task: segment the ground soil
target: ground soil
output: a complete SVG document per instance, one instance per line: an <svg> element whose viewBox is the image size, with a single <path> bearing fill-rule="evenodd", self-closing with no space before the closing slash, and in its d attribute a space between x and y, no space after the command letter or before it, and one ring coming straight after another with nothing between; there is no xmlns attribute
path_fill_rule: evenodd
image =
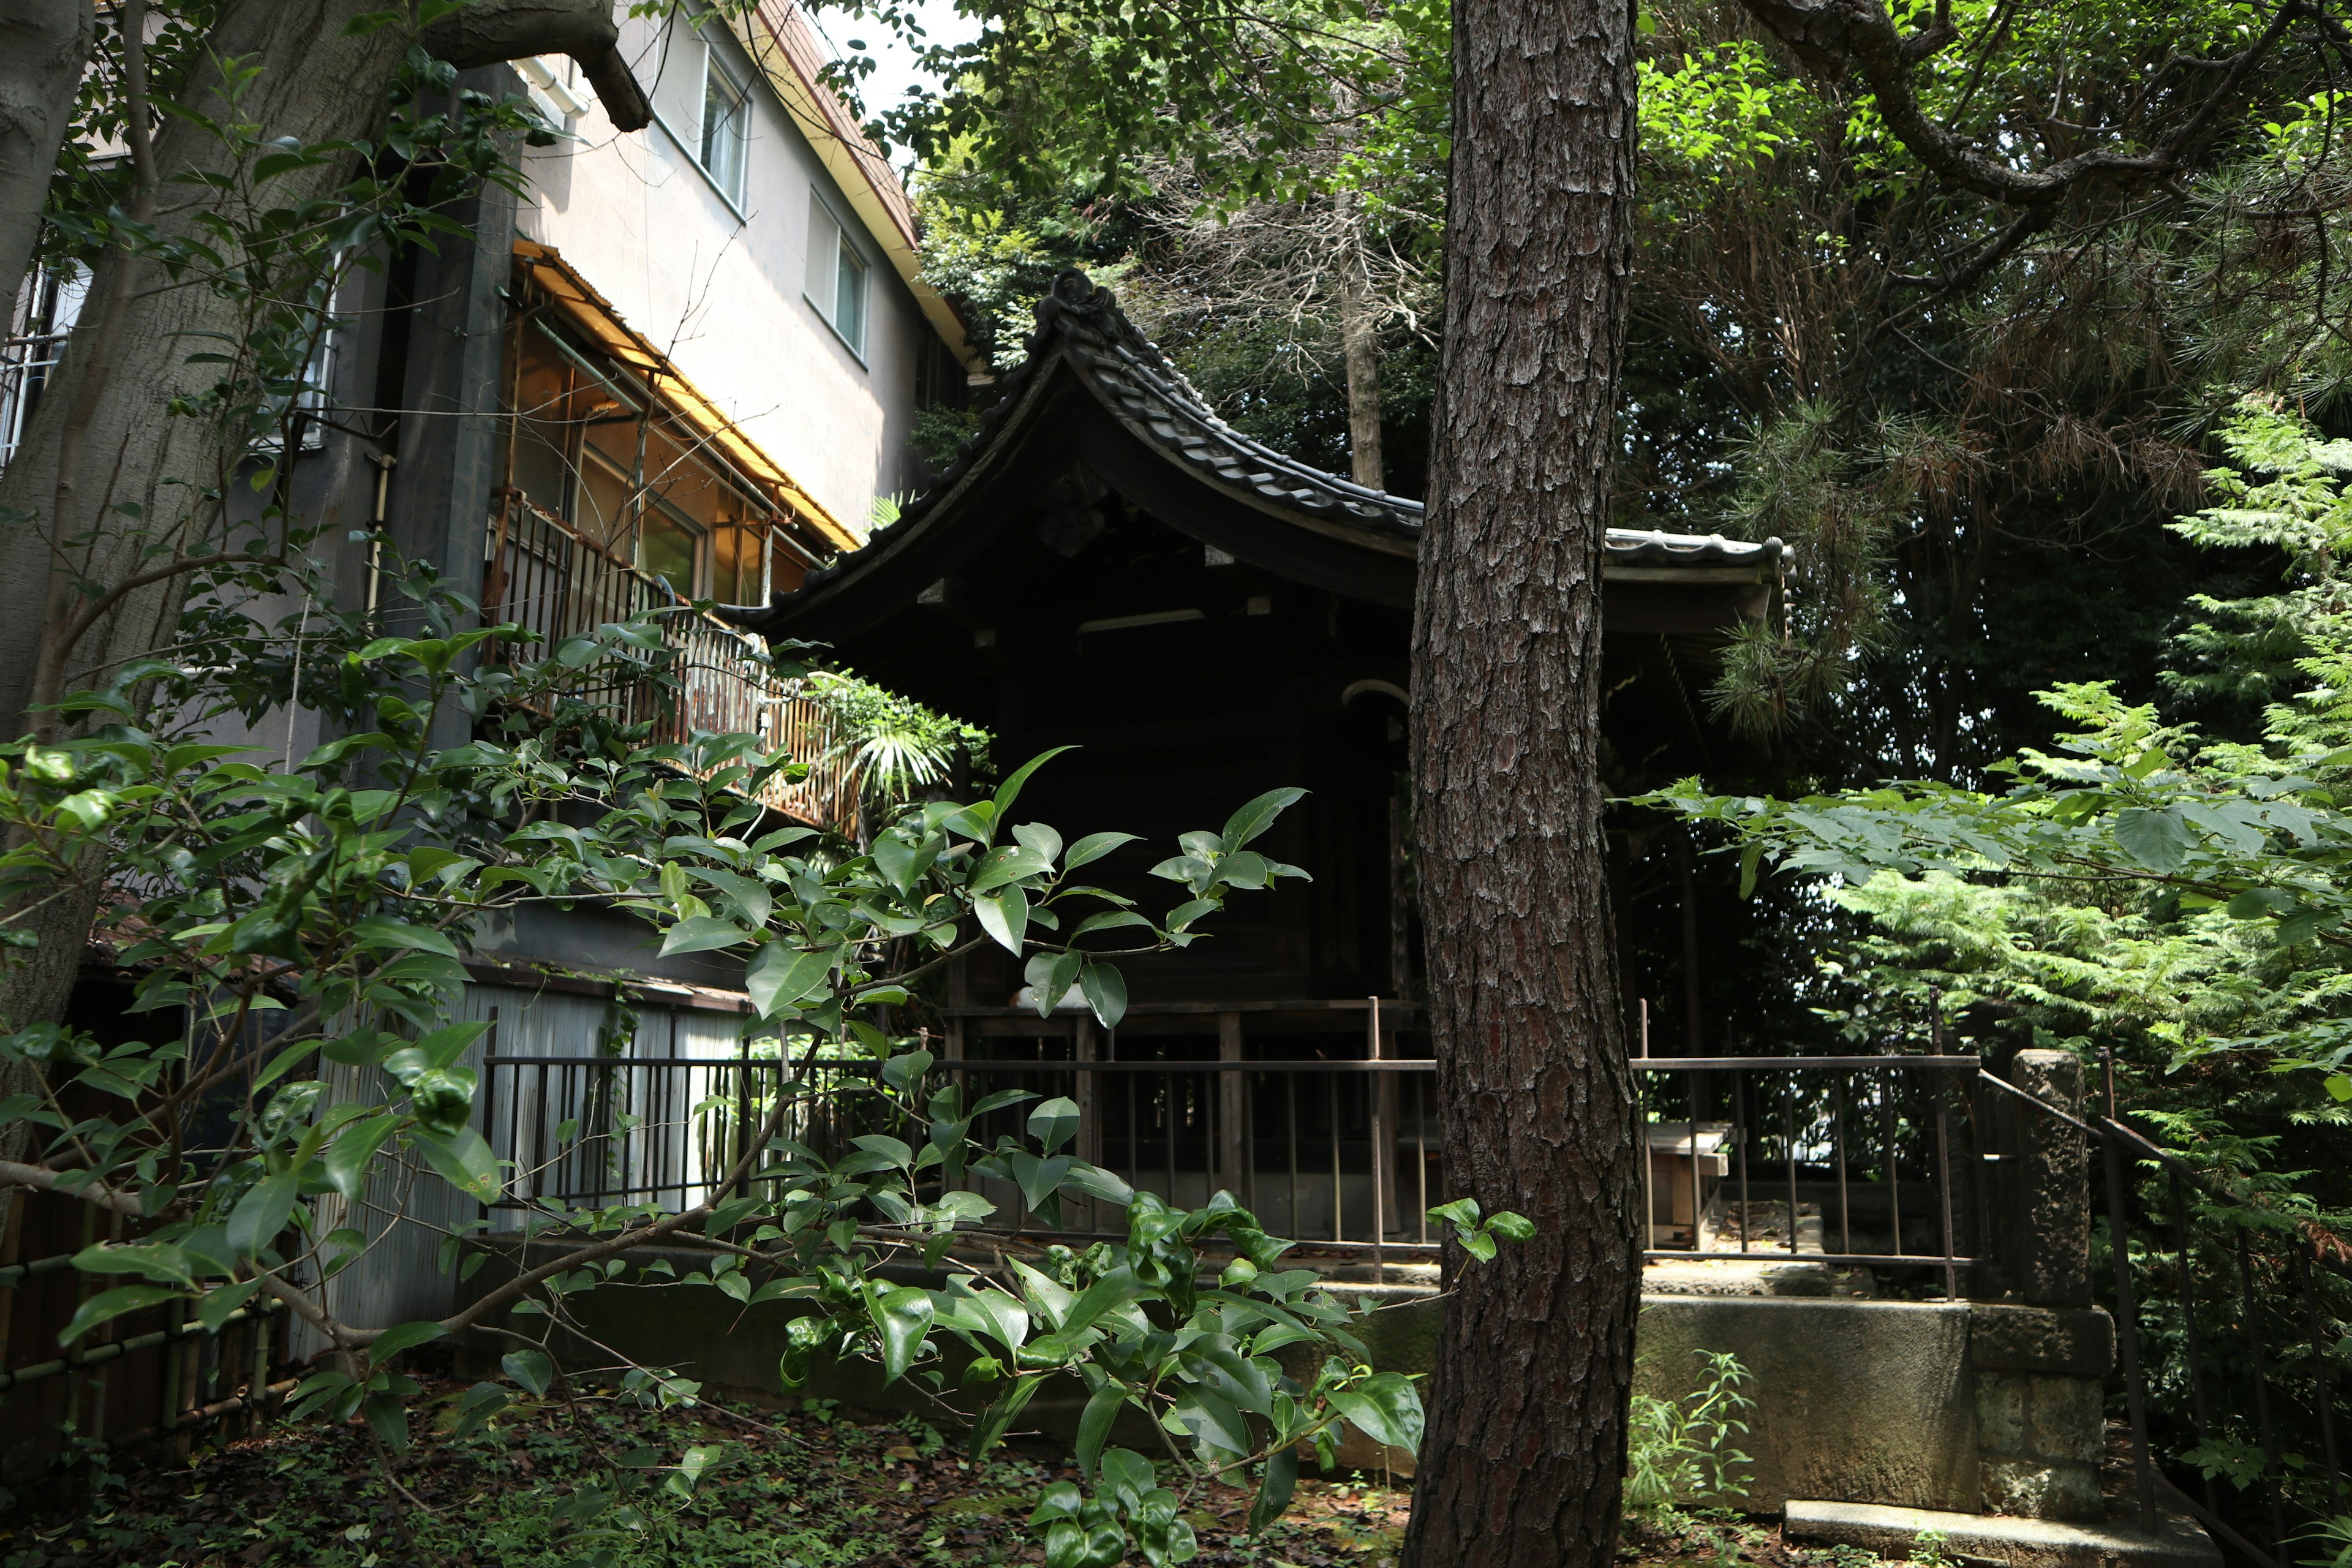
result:
<svg viewBox="0 0 2352 1568"><path fill-rule="evenodd" d="M781 1568L930 1568L1044 1561L1025 1517L1047 1484L1077 1476L1062 1454L1041 1445L1001 1450L980 1464L920 1420L856 1415L820 1400L784 1413L722 1402L653 1410L607 1390L521 1403L487 1430L461 1439L449 1433L466 1384L427 1379L410 1449L394 1463L394 1496L362 1426L287 1425L199 1447L190 1455L122 1456L117 1468L85 1464L68 1482L0 1507L0 1568L385 1568L414 1563L457 1568L664 1568L724 1564ZM1393 1562L1407 1516L1409 1490L1357 1474L1304 1477L1289 1515L1257 1537L1244 1532L1250 1493L1209 1483L1186 1490L1171 1467L1166 1473L1199 1536L1201 1568L1377 1568ZM1869 1555L1789 1550L1768 1523L1726 1516L1631 1525L1620 1561L1656 1568L1864 1568ZM689 1483L680 1460L701 1449L704 1466Z"/></svg>

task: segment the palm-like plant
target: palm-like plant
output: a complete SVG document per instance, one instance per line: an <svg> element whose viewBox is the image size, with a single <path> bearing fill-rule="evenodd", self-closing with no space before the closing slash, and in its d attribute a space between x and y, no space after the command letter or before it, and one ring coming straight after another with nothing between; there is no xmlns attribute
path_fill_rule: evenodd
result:
<svg viewBox="0 0 2352 1568"><path fill-rule="evenodd" d="M983 764L990 736L986 731L937 712L915 701L844 673L820 671L811 675L811 691L835 720L836 732L827 760L845 758L857 774L861 814L867 824L887 820L896 810L950 781L959 750Z"/></svg>

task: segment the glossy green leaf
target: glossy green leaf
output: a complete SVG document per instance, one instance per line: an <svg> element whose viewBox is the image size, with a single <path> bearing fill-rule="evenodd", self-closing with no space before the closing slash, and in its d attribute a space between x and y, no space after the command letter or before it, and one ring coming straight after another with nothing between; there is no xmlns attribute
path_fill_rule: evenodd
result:
<svg viewBox="0 0 2352 1568"><path fill-rule="evenodd" d="M299 1195L299 1180L291 1172L266 1177L247 1192L232 1211L226 1224L226 1241L238 1257L250 1258L266 1249L287 1226Z"/></svg>
<svg viewBox="0 0 2352 1568"><path fill-rule="evenodd" d="M221 1286L208 1290L197 1300L196 1316L208 1332L218 1333L233 1314L244 1308L260 1288L259 1280L252 1279Z"/></svg>
<svg viewBox="0 0 2352 1568"><path fill-rule="evenodd" d="M772 1016L782 1007L793 1006L824 984L839 951L832 948L809 951L795 950L779 942L764 944L746 970L746 990L761 1017Z"/></svg>
<svg viewBox="0 0 2352 1568"><path fill-rule="evenodd" d="M1295 1491L1298 1468L1297 1453L1295 1447L1285 1447L1269 1455L1262 1468L1261 1486L1252 1504L1248 1518L1248 1531L1254 1535L1261 1533L1286 1510Z"/></svg>
<svg viewBox="0 0 2352 1568"><path fill-rule="evenodd" d="M879 1291L868 1296L868 1312L881 1342L886 1384L902 1377L921 1350L932 1323L934 1310L929 1292L909 1285Z"/></svg>
<svg viewBox="0 0 2352 1568"><path fill-rule="evenodd" d="M554 1381L554 1365L543 1352L534 1349L524 1349L508 1352L501 1357L500 1365L509 1376L535 1396L543 1396Z"/></svg>
<svg viewBox="0 0 2352 1568"><path fill-rule="evenodd" d="M1121 832L1100 832L1086 836L1070 846L1063 859L1065 872L1072 871L1100 858L1128 843L1139 841L1139 835Z"/></svg>
<svg viewBox="0 0 2352 1568"><path fill-rule="evenodd" d="M1014 771L996 791L992 801L996 822L1003 822L1028 779L1036 770L1054 758L1076 748L1066 745L1049 750L1035 756Z"/></svg>
<svg viewBox="0 0 2352 1568"><path fill-rule="evenodd" d="M1305 796L1307 790L1296 787L1282 787L1265 793L1238 808L1229 819L1220 836L1222 847L1227 853L1237 851L1267 830L1281 812Z"/></svg>
<svg viewBox="0 0 2352 1568"><path fill-rule="evenodd" d="M1128 1007L1128 993L1123 974L1116 966L1099 962L1087 962L1079 973L1079 985L1092 1011L1106 1028L1117 1027Z"/></svg>
<svg viewBox="0 0 2352 1568"><path fill-rule="evenodd" d="M369 1355L376 1364L381 1365L404 1350L444 1337L445 1331L438 1324L428 1321L415 1321L389 1329L368 1347Z"/></svg>
<svg viewBox="0 0 2352 1568"><path fill-rule="evenodd" d="M446 1134L419 1127L412 1130L411 1137L437 1173L470 1196L486 1203L497 1197L501 1185L497 1159L479 1131L466 1125Z"/></svg>
<svg viewBox="0 0 2352 1568"><path fill-rule="evenodd" d="M975 1426L969 1453L975 1461L982 1458L999 1443L1021 1412L1045 1384L1045 1378L1032 1376L1017 1380L1002 1396L984 1410Z"/></svg>
<svg viewBox="0 0 2352 1568"><path fill-rule="evenodd" d="M753 939L751 933L730 921L711 916L696 916L677 922L667 933L659 952L662 956L720 950L740 945Z"/></svg>
<svg viewBox="0 0 2352 1568"><path fill-rule="evenodd" d="M1329 1394L1331 1404L1360 1431L1372 1440L1416 1454L1423 1431L1423 1409L1417 1391L1411 1380L1400 1373L1382 1373Z"/></svg>
<svg viewBox="0 0 2352 1568"><path fill-rule="evenodd" d="M114 1318L166 1302L182 1296L184 1292L167 1286L153 1284L136 1284L118 1287L94 1295L81 1304L58 1336L58 1343L69 1346L84 1335Z"/></svg>
<svg viewBox="0 0 2352 1568"><path fill-rule="evenodd" d="M387 1112L346 1126L325 1152L324 1166L328 1181L341 1195L352 1204L362 1202L370 1163L398 1123L399 1118Z"/></svg>
<svg viewBox="0 0 2352 1568"><path fill-rule="evenodd" d="M1126 1390L1121 1384L1110 1384L1092 1394L1082 1411L1076 1438L1075 1457L1081 1472L1090 1483L1094 1481L1099 1455L1119 1411L1126 1403Z"/></svg>
<svg viewBox="0 0 2352 1568"><path fill-rule="evenodd" d="M1027 1120L1028 1131L1039 1142L1047 1153L1051 1154L1076 1135L1080 1123L1080 1112L1075 1102L1066 1098L1056 1098L1044 1102L1032 1110Z"/></svg>
<svg viewBox="0 0 2352 1568"><path fill-rule="evenodd" d="M1025 892L1016 885L978 898L973 903L973 911L984 931L1001 945L1017 956L1023 949L1030 916L1029 903Z"/></svg>

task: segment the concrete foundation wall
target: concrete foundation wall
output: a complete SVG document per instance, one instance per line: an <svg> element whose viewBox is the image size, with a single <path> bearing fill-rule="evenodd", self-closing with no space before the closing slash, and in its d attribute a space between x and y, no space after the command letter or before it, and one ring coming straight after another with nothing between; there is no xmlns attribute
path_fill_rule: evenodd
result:
<svg viewBox="0 0 2352 1568"><path fill-rule="evenodd" d="M1637 1329L1636 1390L1676 1401L1694 1388L1704 1352L1732 1352L1751 1375L1745 1391L1756 1403L1741 1448L1755 1461L1748 1472L1749 1506L1777 1510L1791 1497L1974 1511L1981 1492L1969 1352L1970 1310L1968 1305L1771 1298L1644 1297Z"/></svg>
<svg viewBox="0 0 2352 1568"><path fill-rule="evenodd" d="M1671 1402L1689 1394L1704 1371L1700 1352L1732 1352L1748 1373L1749 1433L1734 1445L1748 1454L1747 1507L1778 1512L1791 1499L2061 1519L2100 1518L2096 1469L2112 1331L2103 1312L2018 1307L1832 1299L1656 1295L1643 1297L1637 1330L1635 1390ZM782 1302L747 1309L709 1286L606 1286L574 1305L595 1338L635 1357L730 1390L771 1396L785 1394L776 1372L793 1308ZM1444 1306L1421 1286L1333 1284L1335 1294L1382 1303L1360 1331L1374 1365L1423 1373L1432 1367ZM976 1402L951 1390L946 1405L907 1384L885 1389L875 1368L856 1363L817 1370L807 1391L870 1407L911 1409L938 1420ZM1033 1401L1026 1418L1046 1432L1071 1433L1084 1396L1076 1383ZM1342 1447L1347 1466L1410 1473L1411 1458L1358 1439ZM512 1244L495 1244L467 1289L478 1291L513 1268ZM694 1253L672 1256L680 1275L698 1266ZM581 1347L590 1365L609 1359Z"/></svg>

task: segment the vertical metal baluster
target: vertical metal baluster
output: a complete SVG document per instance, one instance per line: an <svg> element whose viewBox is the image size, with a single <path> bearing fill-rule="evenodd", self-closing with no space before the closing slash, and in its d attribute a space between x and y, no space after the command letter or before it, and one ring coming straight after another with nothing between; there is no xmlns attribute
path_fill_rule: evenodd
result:
<svg viewBox="0 0 2352 1568"><path fill-rule="evenodd" d="M1643 1188L1642 1245L1644 1255L1656 1247L1655 1157L1652 1146L1648 1098L1656 1079L1648 1074L1637 1072L1635 1077L1634 1140L1636 1157L1640 1160ZM1640 1000L1639 1028L1639 1057L1645 1062L1650 1055L1649 1005L1646 996Z"/></svg>
<svg viewBox="0 0 2352 1568"><path fill-rule="evenodd" d="M481 1121L484 1136L492 1141L491 1151L494 1170L497 1155L496 1136L497 1072L496 1064L499 1044L499 1008L493 1006L488 1009L482 1077L484 1092ZM478 1219L488 1222L493 1199L504 1195L502 1190L484 1198L478 1205Z"/></svg>
<svg viewBox="0 0 2352 1568"><path fill-rule="evenodd" d="M748 1049L734 1071L737 1082L737 1124L734 1143L735 1151L733 1163L742 1166L742 1174L738 1177L735 1187L737 1197L746 1195L750 1189L751 1163L747 1158L752 1131L751 1116L751 1066Z"/></svg>
<svg viewBox="0 0 2352 1568"><path fill-rule="evenodd" d="M1338 1077L1327 1077L1333 1186L1333 1242L1344 1246L1343 1200L1341 1196L1342 1172L1340 1137L1341 1128L1338 1086Z"/></svg>
<svg viewBox="0 0 2352 1568"><path fill-rule="evenodd" d="M1937 1184L1941 1203L1941 1215L1947 1300L1958 1300L1954 1241L1954 1224L1946 1095L1942 1069L1937 1069L1930 1091L1935 1097Z"/></svg>
<svg viewBox="0 0 2352 1568"><path fill-rule="evenodd" d="M1792 1259L1798 1253L1799 1208L1797 1176L1796 1104L1799 1079L1793 1070L1788 1074L1784 1115L1785 1159L1788 1191L1788 1245Z"/></svg>
<svg viewBox="0 0 2352 1568"><path fill-rule="evenodd" d="M1259 1093L1265 1088L1265 1074L1259 1073L1254 1085L1249 1075L1240 1075L1244 1087L1241 1106L1243 1110L1242 1142L1244 1152L1244 1164L1247 1186L1246 1203L1254 1215L1257 1212L1259 1205L1255 1113Z"/></svg>
<svg viewBox="0 0 2352 1568"><path fill-rule="evenodd" d="M1685 1072L1683 1078L1689 1116L1685 1145L1693 1215L1689 1248L1695 1253L1704 1250L1702 1235L1703 1215L1701 1183L1698 1162L1697 1131L1700 1102L1699 1085L1702 1080L1696 1074Z"/></svg>
<svg viewBox="0 0 2352 1568"><path fill-rule="evenodd" d="M1429 1115L1429 1092L1432 1074L1417 1073L1413 1077L1415 1087L1415 1159L1417 1200L1416 1210L1419 1244L1425 1247L1429 1244L1428 1227L1426 1128Z"/></svg>
<svg viewBox="0 0 2352 1568"><path fill-rule="evenodd" d="M1894 1068L1881 1068L1878 1075L1892 1227L1891 1255L1902 1257L1906 1250L1901 1228L1900 1184L1897 1152L1897 1118Z"/></svg>
<svg viewBox="0 0 2352 1568"><path fill-rule="evenodd" d="M2284 1509L2279 1452L2273 1429L2269 1395L2269 1380L2264 1365L2267 1352L2252 1273L2250 1250L2244 1231L2241 1228L2237 1239L2245 1324L2254 1377L2259 1435L2265 1459L2264 1478L2269 1483L2273 1551L2284 1555L2287 1536Z"/></svg>
<svg viewBox="0 0 2352 1568"><path fill-rule="evenodd" d="M1746 1071L1735 1070L1732 1075L1733 1093L1733 1121L1738 1142L1738 1181L1740 1198L1740 1252L1749 1252L1753 1216L1749 1195L1748 1163L1749 1124L1746 1116ZM1696 1233L1696 1216L1695 1212L1694 1227Z"/></svg>
<svg viewBox="0 0 2352 1568"><path fill-rule="evenodd" d="M2152 1521L2155 1503L2153 1459L2148 1447L2145 1387L2139 1352L2139 1333L2130 1257L2130 1235L2120 1156L2112 1131L2101 1129L2116 1295L2116 1333L2126 1376L2127 1405L2133 1437L2136 1489L2142 1523Z"/></svg>
<svg viewBox="0 0 2352 1568"><path fill-rule="evenodd" d="M1297 1089L1297 1073L1286 1071L1283 1076L1286 1098L1286 1145L1288 1171L1289 1215L1285 1234L1298 1234L1303 1228L1300 1220Z"/></svg>
<svg viewBox="0 0 2352 1568"><path fill-rule="evenodd" d="M1178 1196L1176 1182L1176 1152L1178 1110L1177 1097L1181 1076L1170 1071L1158 1075L1164 1086L1162 1094L1164 1139L1163 1150L1167 1198L1171 1206L1182 1206Z"/></svg>
<svg viewBox="0 0 2352 1568"><path fill-rule="evenodd" d="M1847 1156L1843 1133L1844 1092L1846 1075L1840 1071L1832 1077L1832 1138L1841 1225L1841 1253L1852 1256L1853 1251L1851 1237L1850 1205L1847 1184Z"/></svg>
<svg viewBox="0 0 2352 1568"><path fill-rule="evenodd" d="M1209 1072L1194 1076L1202 1145L1203 1202L1219 1188L1222 1179L1229 1175L1220 1156L1223 1152L1222 1096L1223 1069L1215 1068Z"/></svg>

